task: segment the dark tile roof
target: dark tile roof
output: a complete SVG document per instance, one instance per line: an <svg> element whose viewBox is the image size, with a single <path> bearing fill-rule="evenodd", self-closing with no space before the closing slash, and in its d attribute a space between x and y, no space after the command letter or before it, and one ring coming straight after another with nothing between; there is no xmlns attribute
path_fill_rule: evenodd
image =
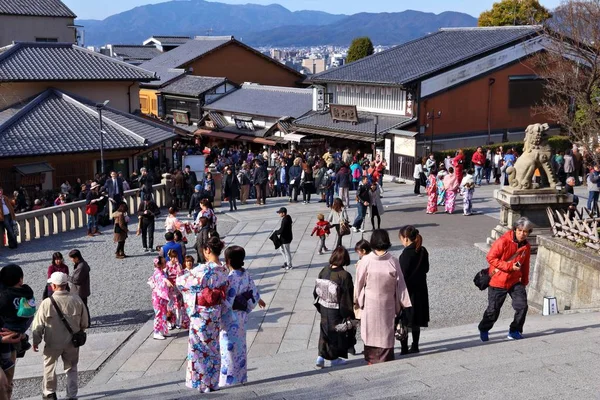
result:
<svg viewBox="0 0 600 400"><path fill-rule="evenodd" d="M312 89L305 89L249 84L244 84L241 88L229 93L204 107L205 110L215 110L246 114L251 115L273 117L278 119L285 116L297 118L306 114L312 109Z"/></svg>
<svg viewBox="0 0 600 400"><path fill-rule="evenodd" d="M310 77L311 82L348 82L402 85L473 58L539 33L542 27L537 26L520 26L518 27L461 28L452 28L442 29L437 32L406 43L346 65L328 70Z"/></svg>
<svg viewBox="0 0 600 400"><path fill-rule="evenodd" d="M226 82L226 78L209 77L188 75L171 82L161 89L162 93L174 94L197 97L209 90Z"/></svg>
<svg viewBox="0 0 600 400"><path fill-rule="evenodd" d="M157 36L155 35L144 41L146 43L154 39L162 44L165 45L183 44L192 39L191 37L187 36L173 36L159 35Z"/></svg>
<svg viewBox="0 0 600 400"><path fill-rule="evenodd" d="M147 61L161 54L161 53L157 48L153 46L133 45L112 45L112 53L114 56L122 58L125 62L132 60L138 61L142 62Z"/></svg>
<svg viewBox="0 0 600 400"><path fill-rule="evenodd" d="M140 65L141 68L156 72L160 80L144 86L153 87L160 87L179 75L173 76L171 70L179 68L201 57L205 54L233 40L232 36L197 37L192 40L188 40L183 44L170 51L163 53L152 59Z"/></svg>
<svg viewBox="0 0 600 400"><path fill-rule="evenodd" d="M3 119L0 125L0 158L7 157L30 156L49 154L59 154L96 151L100 150L98 126L98 115L94 103L88 100L68 95L55 89L49 89L15 108L0 111L0 115L16 110L10 118ZM172 130L135 116L106 107L103 111L104 150L144 148L176 137Z"/></svg>
<svg viewBox="0 0 600 400"><path fill-rule="evenodd" d="M63 3L59 0L0 0L0 14L11 15L37 16L58 17L65 17L76 18L76 15Z"/></svg>
<svg viewBox="0 0 600 400"><path fill-rule="evenodd" d="M118 60L69 43L44 43L22 42L3 48L0 54L0 82L27 81L86 81L93 80L116 81L124 80L149 81L156 79L154 73Z"/></svg>
<svg viewBox="0 0 600 400"><path fill-rule="evenodd" d="M358 111L358 118L359 122L355 125L350 122L333 122L329 112L312 112L306 116L295 120L294 125L298 128L307 128L328 131L346 132L355 134L372 135L375 133L375 114ZM379 119L378 124L378 133L383 134L391 129L405 126L414 120L410 117L382 114L377 114Z"/></svg>

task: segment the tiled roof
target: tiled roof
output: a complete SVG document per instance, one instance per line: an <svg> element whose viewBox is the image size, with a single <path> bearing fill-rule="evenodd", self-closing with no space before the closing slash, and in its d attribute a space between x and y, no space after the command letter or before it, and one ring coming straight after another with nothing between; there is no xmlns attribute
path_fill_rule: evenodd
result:
<svg viewBox="0 0 600 400"><path fill-rule="evenodd" d="M375 133L375 114L358 111L358 124L353 124L350 122L334 122L331 117L330 113L317 112L313 112L306 116L295 120L294 125L299 128L308 128L341 132L345 132L357 134L372 135ZM378 133L383 134L391 129L403 126L413 121L411 117L381 114L378 114Z"/></svg>
<svg viewBox="0 0 600 400"><path fill-rule="evenodd" d="M164 93L175 94L196 97L209 90L226 82L226 78L221 78L188 75L173 81L162 88L160 92Z"/></svg>
<svg viewBox="0 0 600 400"><path fill-rule="evenodd" d="M59 0L0 0L0 14L13 15L36 16L59 17L65 17L76 18L76 15L63 3Z"/></svg>
<svg viewBox="0 0 600 400"><path fill-rule="evenodd" d="M158 87L168 82L178 75L174 76L170 73L173 69L177 69L201 57L205 54L233 40L232 36L218 37L197 37L192 40L188 40L183 44L170 51L163 53L152 59L140 65L141 68L156 72L161 80L145 86Z"/></svg>
<svg viewBox="0 0 600 400"><path fill-rule="evenodd" d="M182 44L192 39L191 37L187 36L164 36L166 35L160 36L153 36L143 42L146 43L154 40L157 42L159 42L164 45Z"/></svg>
<svg viewBox="0 0 600 400"><path fill-rule="evenodd" d="M536 26L520 26L518 27L461 28L452 28L442 29L437 32L354 62L314 75L309 79L313 82L348 82L399 85L405 84L486 53L524 39L540 32L542 27Z"/></svg>
<svg viewBox="0 0 600 400"><path fill-rule="evenodd" d="M312 109L312 89L305 89L249 84L244 84L241 88L230 93L205 106L204 109L211 110L225 111L260 116L273 117L278 119L285 116L297 118L306 114Z"/></svg>
<svg viewBox="0 0 600 400"><path fill-rule="evenodd" d="M100 149L98 126L98 114L94 103L87 100L67 95L55 89L48 89L16 109L12 116L0 122L0 158L49 154L59 154L96 151ZM171 130L141 118L106 107L103 111L104 150L143 148L171 139L176 136ZM0 110L0 115L6 115L9 111L14 109Z"/></svg>
<svg viewBox="0 0 600 400"><path fill-rule="evenodd" d="M22 42L3 48L0 54L0 82L27 81L85 81L94 80L117 81L121 80L150 81L155 79L154 73L118 60L69 43L46 43Z"/></svg>
<svg viewBox="0 0 600 400"><path fill-rule="evenodd" d="M161 54L161 53L157 48L153 46L133 45L112 45L112 52L114 56L119 57L126 61L132 60L141 61L141 62L149 60Z"/></svg>

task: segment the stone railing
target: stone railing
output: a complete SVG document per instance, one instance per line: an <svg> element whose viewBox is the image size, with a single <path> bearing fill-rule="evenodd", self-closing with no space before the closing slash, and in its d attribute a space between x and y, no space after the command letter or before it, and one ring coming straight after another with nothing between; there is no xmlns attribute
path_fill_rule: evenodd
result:
<svg viewBox="0 0 600 400"><path fill-rule="evenodd" d="M85 201L82 200L59 206L53 206L38 210L22 213L16 215L16 221L19 227L19 231L17 237L19 243L21 243L48 236L57 235L69 231L87 227L87 216L85 212L86 206ZM139 195L139 189L125 191L123 200L127 203L130 215L136 214L141 201ZM168 193L166 184L162 183L153 186L154 192L154 200L159 207L165 207L168 203ZM109 201L109 215L112 215L113 209L113 205Z"/></svg>

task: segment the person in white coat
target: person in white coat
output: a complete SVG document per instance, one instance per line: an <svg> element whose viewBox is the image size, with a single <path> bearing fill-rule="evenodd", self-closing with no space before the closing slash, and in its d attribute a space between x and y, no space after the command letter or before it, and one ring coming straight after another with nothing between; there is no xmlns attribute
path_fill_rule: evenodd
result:
<svg viewBox="0 0 600 400"><path fill-rule="evenodd" d="M414 184L414 194L422 198L422 194L420 192L420 188L422 183L421 180L421 175L425 173L423 168L422 161L420 158L417 158L415 162L414 173L413 172Z"/></svg>
<svg viewBox="0 0 600 400"><path fill-rule="evenodd" d="M383 190L379 184L375 181L371 183L370 188L369 194L370 198L370 210L372 229L375 230L375 217L377 220L377 229L381 229L381 217L384 213L384 210L381 199L381 194Z"/></svg>

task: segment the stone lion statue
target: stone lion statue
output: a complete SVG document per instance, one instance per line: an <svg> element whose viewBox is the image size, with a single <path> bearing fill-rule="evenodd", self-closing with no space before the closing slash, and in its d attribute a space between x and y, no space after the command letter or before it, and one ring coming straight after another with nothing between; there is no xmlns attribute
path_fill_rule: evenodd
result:
<svg viewBox="0 0 600 400"><path fill-rule="evenodd" d="M551 149L547 142L547 132L549 128L549 124L534 124L528 126L525 132L524 146L523 153L517 160L513 166L506 169L509 181L509 185L514 188L523 189L530 189L534 188L532 180L535 170L539 168L541 172L545 173L551 188L556 186L556 180L550 164L551 154Z"/></svg>

